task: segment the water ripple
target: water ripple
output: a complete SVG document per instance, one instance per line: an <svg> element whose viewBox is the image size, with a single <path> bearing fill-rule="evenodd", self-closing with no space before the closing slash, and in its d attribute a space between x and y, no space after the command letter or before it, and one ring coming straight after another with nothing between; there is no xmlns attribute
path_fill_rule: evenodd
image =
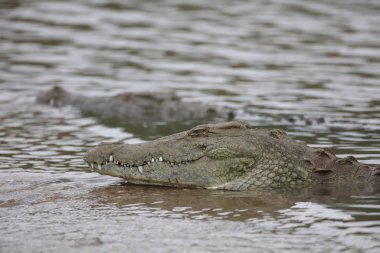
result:
<svg viewBox="0 0 380 253"><path fill-rule="evenodd" d="M239 118L248 121L258 127L282 127L291 135L316 147L332 147L339 156L355 155L360 161L380 165L380 89L379 2L370 0L356 1L304 1L298 0L268 1L222 0L217 3L197 0L129 1L108 0L66 1L51 0L13 1L0 1L0 129L0 219L0 251L29 251L31 244L36 251L55 252L111 251L122 252L126 249L138 252L156 251L217 252L305 252L360 251L375 252L379 250L379 195L348 193L344 196L307 194L294 197L280 194L259 195L193 190L125 186L119 179L83 172L86 168L81 156L87 149L101 142L123 140L131 144L158 137L169 132L165 125L136 130L110 126L92 118L84 117L73 108L58 109L34 105L36 93L58 83L74 93L91 96L112 95L124 91L176 91L184 100L201 102L234 108Z"/></svg>

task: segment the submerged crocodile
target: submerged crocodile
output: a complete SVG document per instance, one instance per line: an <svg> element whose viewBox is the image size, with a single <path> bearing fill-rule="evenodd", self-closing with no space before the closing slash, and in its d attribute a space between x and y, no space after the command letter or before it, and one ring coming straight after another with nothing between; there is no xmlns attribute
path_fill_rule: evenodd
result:
<svg viewBox="0 0 380 253"><path fill-rule="evenodd" d="M351 185L355 184L380 186L380 166L372 166L360 163L354 157L338 158L330 149L314 149L301 142L289 138L283 130L274 130L254 129L246 123L237 121L225 123L202 125L195 127L190 130L160 138L156 140L139 144L106 143L100 144L86 153L84 159L92 169L102 174L125 178L130 183L139 184L233 190L276 189L302 187L315 184Z"/></svg>
<svg viewBox="0 0 380 253"><path fill-rule="evenodd" d="M218 109L212 106L206 105L196 102L187 102L183 100L173 92L126 92L110 97L89 97L81 95L77 96L72 94L59 86L54 86L53 88L38 95L36 100L38 103L49 104L56 107L61 107L67 105L72 105L76 107L85 114L97 116L104 119L117 119L123 122L143 122L147 123L152 122L177 122L200 119L204 120L218 117L231 119L235 116L231 111Z"/></svg>

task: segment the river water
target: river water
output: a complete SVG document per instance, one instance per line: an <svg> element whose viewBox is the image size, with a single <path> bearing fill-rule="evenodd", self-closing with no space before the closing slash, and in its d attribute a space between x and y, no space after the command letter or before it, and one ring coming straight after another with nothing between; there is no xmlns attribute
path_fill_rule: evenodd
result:
<svg viewBox="0 0 380 253"><path fill-rule="evenodd" d="M58 84L75 93L91 96L102 95L109 96L124 91L175 91L186 100L235 108L239 118L259 127L282 127L295 138L306 141L316 147L332 147L339 156L353 155L365 163L380 165L380 2L375 0L326 0L190 1L164 0L160 1L84 0L2 0L0 7L0 252L346 252L380 252L380 194L372 189L318 189L289 193L270 193L234 192L131 186L119 179L88 172L82 158L84 152L100 142L122 140L135 143L165 135L166 126L130 130L83 116L71 107L58 109L35 104L36 93Z"/></svg>

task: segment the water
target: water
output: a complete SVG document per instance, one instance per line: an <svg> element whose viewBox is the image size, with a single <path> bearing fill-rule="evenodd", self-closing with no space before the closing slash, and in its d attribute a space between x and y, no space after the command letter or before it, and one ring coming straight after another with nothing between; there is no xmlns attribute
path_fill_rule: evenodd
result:
<svg viewBox="0 0 380 253"><path fill-rule="evenodd" d="M170 252L174 251L193 252L378 252L380 248L380 196L378 192L349 189L322 189L293 193L250 193L129 186L120 179L87 172L81 157L85 151L102 141L122 140L134 143L167 134L162 126L156 131L134 129L129 131L119 127L101 124L94 118L84 117L72 108L57 109L33 104L36 93L58 84L73 92L90 96L115 94L122 91L175 91L186 100L231 107L238 111L238 117L260 127L280 127L296 138L318 147L332 147L339 156L354 155L362 162L380 165L380 26L380 2L371 0L351 1L328 0L314 1L289 0L275 1L127 1L85 0L77 1L7 0L0 3L0 252Z"/></svg>

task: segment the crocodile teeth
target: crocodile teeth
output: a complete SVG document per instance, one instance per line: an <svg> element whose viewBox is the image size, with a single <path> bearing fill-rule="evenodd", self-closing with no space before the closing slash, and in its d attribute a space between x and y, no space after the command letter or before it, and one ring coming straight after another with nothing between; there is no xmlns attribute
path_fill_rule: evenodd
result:
<svg viewBox="0 0 380 253"><path fill-rule="evenodd" d="M151 162L155 162L155 159L153 158L152 157Z"/></svg>
<svg viewBox="0 0 380 253"><path fill-rule="evenodd" d="M113 162L113 157L114 156L110 155L109 160L109 162Z"/></svg>
<svg viewBox="0 0 380 253"><path fill-rule="evenodd" d="M91 163L90 165L93 170L94 168L94 163Z"/></svg>
<svg viewBox="0 0 380 253"><path fill-rule="evenodd" d="M98 169L101 170L102 170L101 164L98 164Z"/></svg>
<svg viewBox="0 0 380 253"><path fill-rule="evenodd" d="M55 102L55 100L54 99L50 99L49 102L50 105L53 106Z"/></svg>
<svg viewBox="0 0 380 253"><path fill-rule="evenodd" d="M138 169L141 174L143 174L143 170L142 166L138 166Z"/></svg>
<svg viewBox="0 0 380 253"><path fill-rule="evenodd" d="M159 157L158 161L162 162L163 160L163 158L161 157Z"/></svg>

